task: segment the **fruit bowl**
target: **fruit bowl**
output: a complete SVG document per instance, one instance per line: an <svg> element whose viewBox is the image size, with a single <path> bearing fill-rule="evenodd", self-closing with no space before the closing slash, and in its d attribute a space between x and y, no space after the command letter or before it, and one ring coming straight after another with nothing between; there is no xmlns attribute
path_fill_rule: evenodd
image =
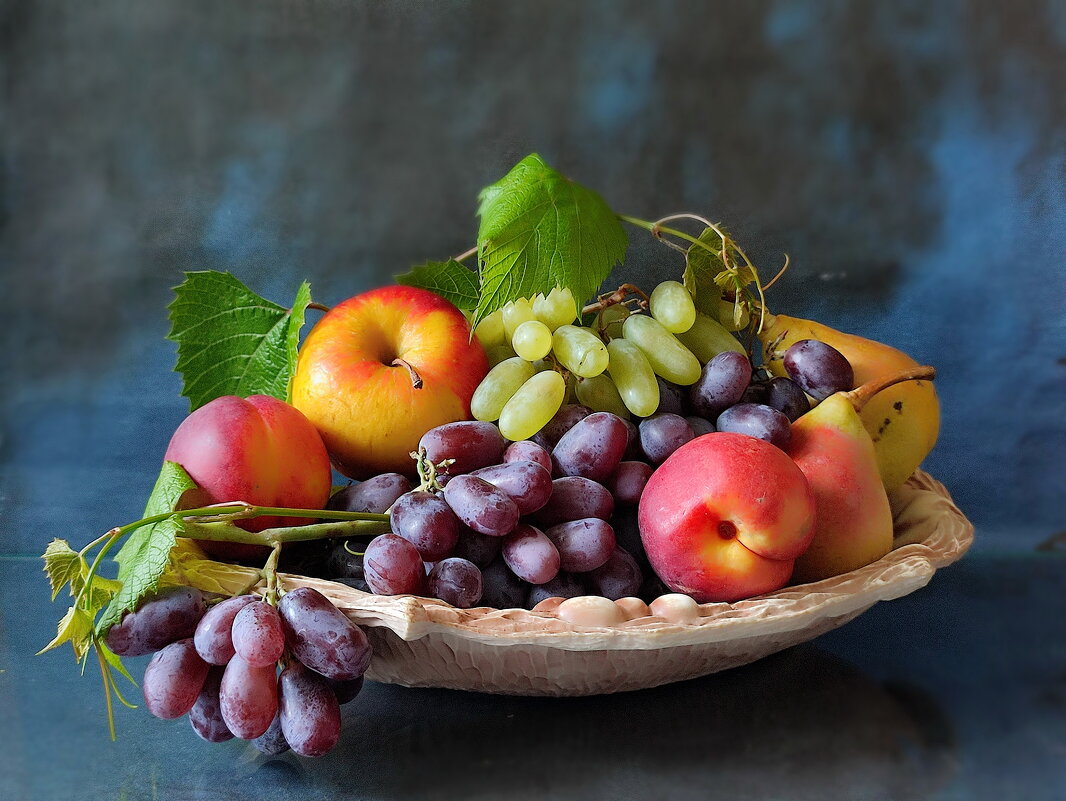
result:
<svg viewBox="0 0 1066 801"><path fill-rule="evenodd" d="M413 687L434 687L513 695L580 696L635 690L698 677L748 663L819 636L850 621L877 602L901 597L926 585L936 570L960 559L972 544L973 526L953 502L944 485L919 470L892 497L896 547L885 557L860 569L814 583L786 587L777 592L734 603L704 603L685 621L646 615L611 627L572 625L548 611L481 608L461 610L437 600L408 596L375 596L334 582L291 575L282 576L286 587L310 586L324 593L355 622L366 629L375 653L367 676L373 680Z"/></svg>

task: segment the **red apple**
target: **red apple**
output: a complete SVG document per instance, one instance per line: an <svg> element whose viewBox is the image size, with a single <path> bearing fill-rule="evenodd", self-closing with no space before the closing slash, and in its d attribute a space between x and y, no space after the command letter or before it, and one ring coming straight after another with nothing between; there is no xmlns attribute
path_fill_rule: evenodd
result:
<svg viewBox="0 0 1066 801"><path fill-rule="evenodd" d="M453 304L426 290L404 286L388 286L355 296L334 307L314 326L302 346L293 383L293 403L318 428L336 468L350 477L363 478L386 472L413 473L413 462L409 455L425 432L439 425L470 418L469 400L489 368L482 346L472 337L467 319Z"/></svg>
<svg viewBox="0 0 1066 801"><path fill-rule="evenodd" d="M647 556L657 575L674 591L688 594L699 602L738 600L777 590L789 582L794 560L806 550L814 534L815 501L803 473L783 451L763 440L734 433L712 433L697 438L680 447L655 471L645 488L639 504L639 525Z"/></svg>
<svg viewBox="0 0 1066 801"><path fill-rule="evenodd" d="M257 395L244 399L233 396L219 397L191 413L177 428L166 451L165 459L180 464L198 486L183 499L183 507L190 508L229 501L245 501L253 505L321 509L328 500L331 484L331 471L326 450L315 428L297 409L273 397ZM239 521L238 525L249 531L311 523L313 519L264 516ZM215 555L235 558L254 557L263 553L259 546L203 542L204 549Z"/></svg>

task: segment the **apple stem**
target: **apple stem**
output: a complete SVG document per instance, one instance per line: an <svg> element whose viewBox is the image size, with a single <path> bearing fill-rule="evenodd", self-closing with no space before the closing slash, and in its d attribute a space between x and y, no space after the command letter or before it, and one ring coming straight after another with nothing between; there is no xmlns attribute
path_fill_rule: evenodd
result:
<svg viewBox="0 0 1066 801"><path fill-rule="evenodd" d="M918 381L935 379L936 371L933 366L918 366L874 379L851 391L846 393L856 412L861 412L868 401L882 391L901 382L913 380Z"/></svg>
<svg viewBox="0 0 1066 801"><path fill-rule="evenodd" d="M307 308L316 310L321 311L327 313L331 311L331 307L320 303L312 302L307 305Z"/></svg>
<svg viewBox="0 0 1066 801"><path fill-rule="evenodd" d="M421 389L423 386L423 380L421 377L412 365L404 359L397 357L392 361L391 365L402 367L408 371L411 381L413 389Z"/></svg>

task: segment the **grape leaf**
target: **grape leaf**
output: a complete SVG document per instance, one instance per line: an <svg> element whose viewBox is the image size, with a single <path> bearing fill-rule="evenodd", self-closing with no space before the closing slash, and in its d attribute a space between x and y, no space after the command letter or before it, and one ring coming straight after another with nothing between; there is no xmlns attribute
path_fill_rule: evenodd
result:
<svg viewBox="0 0 1066 801"><path fill-rule="evenodd" d="M171 552L182 529L182 523L172 516L155 523L143 526L133 531L114 558L118 565L118 577L121 587L111 600L96 626L97 633L103 633L121 618L125 612L134 608L143 596L153 591L169 565ZM180 465L166 460L146 505L144 517L150 517L173 511L186 491L195 488L195 483Z"/></svg>
<svg viewBox="0 0 1066 801"><path fill-rule="evenodd" d="M171 552L170 564L160 581L160 586L190 586L206 592L228 595L240 594L245 591L259 579L261 571L255 568L241 566L208 559L194 541L184 538L179 538L176 545Z"/></svg>
<svg viewBox="0 0 1066 801"><path fill-rule="evenodd" d="M68 642L72 644L77 661L80 661L87 651L92 639L93 621L90 613L79 607L71 606L58 624L56 636L36 654L39 655Z"/></svg>
<svg viewBox="0 0 1066 801"><path fill-rule="evenodd" d="M474 324L514 299L548 293L556 286L569 288L579 304L592 295L624 256L628 239L620 221L598 194L569 180L554 170L539 155L533 154L520 161L506 176L480 192L478 213L480 220L477 245L481 267L481 292L474 318Z"/></svg>
<svg viewBox="0 0 1066 801"><path fill-rule="evenodd" d="M44 570L48 578L52 592L53 602L62 589L70 583L72 586L72 594L76 594L80 589L72 585L82 576L84 560L77 552L73 550L65 540L54 538L47 547L42 557L44 564Z"/></svg>
<svg viewBox="0 0 1066 801"><path fill-rule="evenodd" d="M477 274L453 259L445 262L430 261L414 268L409 272L395 277L398 284L426 289L448 300L461 310L472 311L477 308L479 297L479 284Z"/></svg>
<svg viewBox="0 0 1066 801"><path fill-rule="evenodd" d="M290 310L266 300L254 293L231 274L214 271L187 272L184 282L175 288L175 298L169 306L171 329L167 337L178 344L178 360L175 368L183 377L182 394L189 398L192 410L222 395L248 396L260 393L288 401L291 378L294 373L300 332L311 296L307 281L300 285Z"/></svg>
<svg viewBox="0 0 1066 801"><path fill-rule="evenodd" d="M712 252L706 248L695 244L690 245L686 258L686 268L684 273L683 282L693 298L697 311L717 319L718 315L718 303L722 292L715 280L726 268L719 254L722 246L721 237L712 228L706 228L697 238L719 252Z"/></svg>

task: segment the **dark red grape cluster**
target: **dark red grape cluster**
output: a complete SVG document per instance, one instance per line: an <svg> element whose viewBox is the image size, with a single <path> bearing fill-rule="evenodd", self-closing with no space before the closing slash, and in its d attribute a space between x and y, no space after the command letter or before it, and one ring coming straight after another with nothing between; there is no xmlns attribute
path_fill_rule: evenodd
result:
<svg viewBox="0 0 1066 801"><path fill-rule="evenodd" d="M611 413L592 413L584 406L564 405L550 423L531 440L508 443L491 422L457 422L427 431L419 444L429 462L451 461L438 478L442 491L413 490L404 477L387 473L335 493L330 508L390 513L392 531L371 541L360 558L349 545L337 545L324 563L326 576L381 595L407 593L438 598L462 609L480 605L501 608L532 607L545 598L592 594L615 598L638 595L648 571L632 511L653 469L640 451L636 427Z"/></svg>
<svg viewBox="0 0 1066 801"><path fill-rule="evenodd" d="M170 720L188 714L193 730L206 741L221 742L237 737L251 741L263 753L278 754L290 749L303 756L321 756L336 746L341 730L340 706L357 696L372 655L366 635L320 592L305 586L285 593L276 607L253 595L232 597L208 606L202 593L190 587L175 587L151 596L109 630L106 643L118 656L129 657L155 653L145 670L142 686L146 708L157 717Z"/></svg>

